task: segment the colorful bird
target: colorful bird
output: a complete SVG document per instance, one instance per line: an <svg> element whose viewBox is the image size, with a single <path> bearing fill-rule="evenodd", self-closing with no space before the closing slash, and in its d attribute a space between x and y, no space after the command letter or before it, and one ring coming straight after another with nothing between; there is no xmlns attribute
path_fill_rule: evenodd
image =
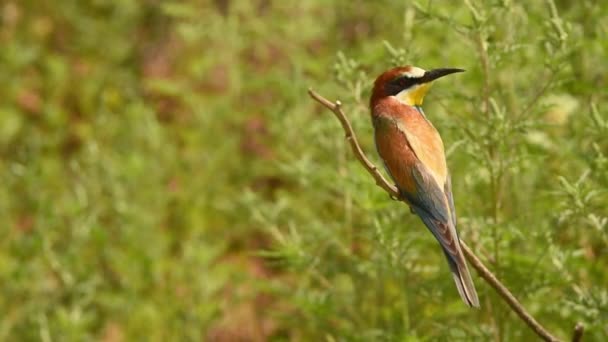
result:
<svg viewBox="0 0 608 342"><path fill-rule="evenodd" d="M419 217L439 242L447 259L459 293L466 304L472 307L479 307L479 300L462 251L456 229L456 216L451 188L451 181L446 162L443 143L439 134L422 110L423 99L433 81L441 77L465 70L452 68L441 68L428 71L412 66L392 68L380 75L375 81L370 106L377 150L400 193L402 198Z"/></svg>

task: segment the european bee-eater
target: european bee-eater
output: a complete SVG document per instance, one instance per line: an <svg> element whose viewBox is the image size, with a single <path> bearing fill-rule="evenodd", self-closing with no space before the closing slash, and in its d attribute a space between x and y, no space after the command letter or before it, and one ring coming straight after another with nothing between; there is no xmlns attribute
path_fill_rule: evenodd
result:
<svg viewBox="0 0 608 342"><path fill-rule="evenodd" d="M428 71L412 66L392 68L380 75L375 82L370 102L370 106L377 150L383 160L387 170L398 188L402 198L420 218L439 242L447 259L459 293L468 306L479 307L478 297L460 246L456 226L456 216L451 188L451 181L446 162L443 143L439 134L422 110L423 99L433 81L441 77L465 70L452 68L441 68Z"/></svg>

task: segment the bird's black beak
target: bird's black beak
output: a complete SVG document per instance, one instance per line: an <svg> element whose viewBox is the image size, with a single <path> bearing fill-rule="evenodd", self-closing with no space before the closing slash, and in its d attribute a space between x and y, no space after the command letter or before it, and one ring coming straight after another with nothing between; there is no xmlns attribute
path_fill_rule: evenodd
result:
<svg viewBox="0 0 608 342"><path fill-rule="evenodd" d="M427 71L426 71L422 78L424 83L430 82L447 75L460 72L464 72L466 70L455 68L437 68L439 69L435 69Z"/></svg>

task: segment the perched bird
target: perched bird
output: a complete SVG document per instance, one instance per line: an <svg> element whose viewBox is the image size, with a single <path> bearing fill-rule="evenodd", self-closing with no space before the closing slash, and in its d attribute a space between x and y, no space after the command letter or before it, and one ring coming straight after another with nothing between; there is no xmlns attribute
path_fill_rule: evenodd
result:
<svg viewBox="0 0 608 342"><path fill-rule="evenodd" d="M426 71L415 66L405 66L391 69L383 73L376 79L370 101L370 106L377 150L397 187L403 200L408 203L412 211L418 215L440 244L447 259L460 296L468 306L479 307L479 300L462 251L456 229L456 216L451 188L451 181L446 162L443 143L439 134L422 110L423 99L433 81L441 77L465 70L452 68L443 68Z"/></svg>

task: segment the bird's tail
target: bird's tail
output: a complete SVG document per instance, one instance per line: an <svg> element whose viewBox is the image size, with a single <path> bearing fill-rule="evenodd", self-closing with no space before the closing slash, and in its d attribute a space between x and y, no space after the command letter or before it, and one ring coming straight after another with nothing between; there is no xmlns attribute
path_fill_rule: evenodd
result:
<svg viewBox="0 0 608 342"><path fill-rule="evenodd" d="M438 241L446 257L460 296L467 305L471 307L479 307L479 301L476 290L466 263L464 256L460 247L458 235L454 227L443 224L436 220L427 212L415 206L411 206ZM455 246L451 245L455 241ZM445 248L449 246L452 248Z"/></svg>
<svg viewBox="0 0 608 342"><path fill-rule="evenodd" d="M479 307L479 301L478 296L464 257L459 247L458 249L458 261L456 261L454 257L444 250L453 277L458 291L464 302L471 307Z"/></svg>

